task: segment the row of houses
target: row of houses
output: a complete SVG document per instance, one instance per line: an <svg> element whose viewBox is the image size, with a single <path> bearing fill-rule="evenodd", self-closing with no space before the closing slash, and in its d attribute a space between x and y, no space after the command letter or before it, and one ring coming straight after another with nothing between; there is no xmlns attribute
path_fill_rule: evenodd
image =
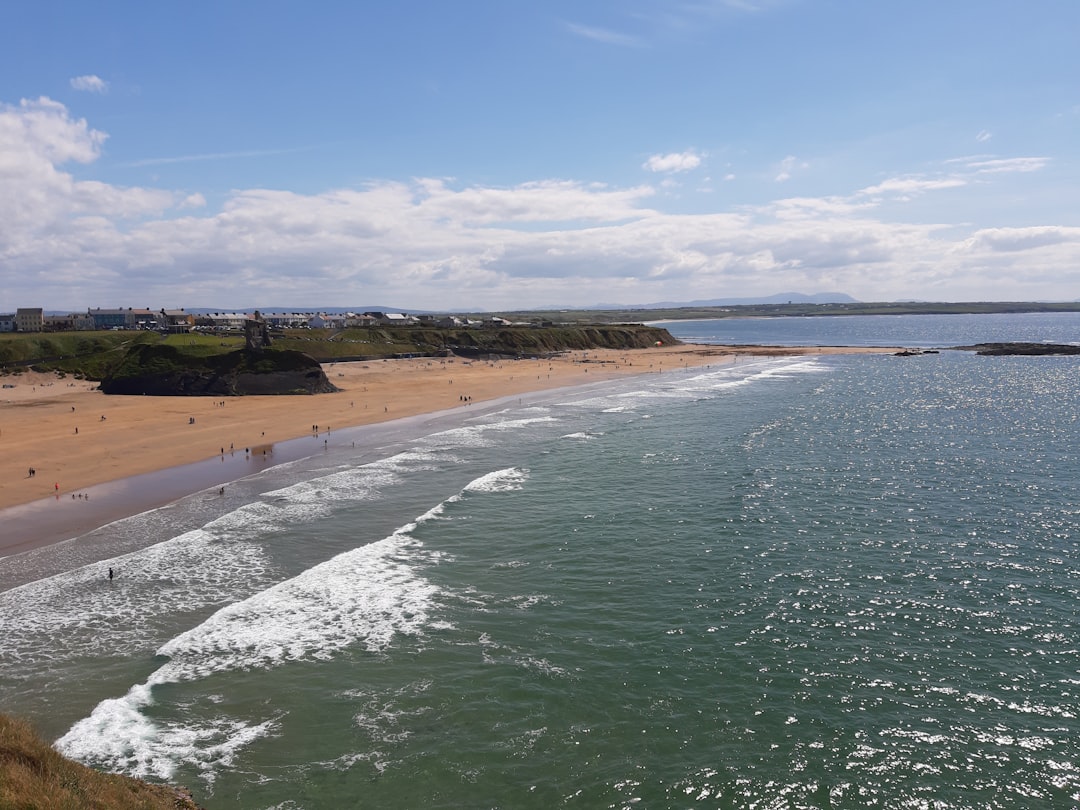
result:
<svg viewBox="0 0 1080 810"><path fill-rule="evenodd" d="M0 332L86 331L101 330L147 330L181 332L195 330L223 331L243 328L245 320L256 318L263 320L272 328L341 328L424 325L442 328L505 326L511 323L497 317L481 321L447 315L409 315L402 313L372 312L354 313L295 312L242 313L238 312L189 313L183 310L157 310L130 308L91 308L87 312L61 315L46 315L41 308L20 308L13 314L0 314Z"/></svg>
<svg viewBox="0 0 1080 810"><path fill-rule="evenodd" d="M84 331L122 329L159 329L169 325L174 315L182 321L183 310L167 314L166 309L157 312L147 309L126 308L110 309L89 309L86 313L45 314L42 308L20 308L13 314L0 313L0 332Z"/></svg>

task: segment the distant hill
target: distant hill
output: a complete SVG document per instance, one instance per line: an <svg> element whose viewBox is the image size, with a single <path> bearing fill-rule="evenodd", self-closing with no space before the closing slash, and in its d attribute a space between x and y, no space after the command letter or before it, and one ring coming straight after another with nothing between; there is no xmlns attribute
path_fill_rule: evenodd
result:
<svg viewBox="0 0 1080 810"><path fill-rule="evenodd" d="M597 304L583 309L619 309L628 310L651 309L665 309L689 307L707 307L794 304L847 304L860 302L846 294L838 292L829 292L809 294L789 292L760 297L707 299L677 302L670 301L636 305Z"/></svg>
<svg viewBox="0 0 1080 810"><path fill-rule="evenodd" d="M808 294L790 292L760 297L711 299L675 302L662 302L630 305L616 304L598 304L586 306L549 306L537 307L534 311L549 311L634 310L729 306L798 304L848 304L859 302L845 293L831 292ZM309 307L303 306L221 307L217 308L201 307L188 307L187 311L194 314L204 314L216 312L253 312L257 309L262 312L302 312L336 314L351 312L402 312L414 315L435 314L430 310L380 305L364 305L350 307L334 306ZM479 313L479 310L459 308L442 311Z"/></svg>

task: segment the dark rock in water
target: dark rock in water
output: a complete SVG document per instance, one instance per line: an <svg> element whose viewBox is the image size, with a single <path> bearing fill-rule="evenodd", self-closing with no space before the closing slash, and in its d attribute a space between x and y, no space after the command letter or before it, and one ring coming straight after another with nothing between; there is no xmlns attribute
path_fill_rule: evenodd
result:
<svg viewBox="0 0 1080 810"><path fill-rule="evenodd" d="M339 390L329 382L319 363L306 354L294 351L260 351L240 350L223 354L205 356L183 352L175 347L161 344L132 346L117 367L101 380L101 390L108 394L167 396L224 396L331 393Z"/></svg>
<svg viewBox="0 0 1080 810"><path fill-rule="evenodd" d="M1001 343L988 343L957 347L956 349L974 351L980 355L995 356L1018 355L1043 356L1068 355L1080 355L1080 346L1068 344L1033 343L1017 342L1003 342Z"/></svg>

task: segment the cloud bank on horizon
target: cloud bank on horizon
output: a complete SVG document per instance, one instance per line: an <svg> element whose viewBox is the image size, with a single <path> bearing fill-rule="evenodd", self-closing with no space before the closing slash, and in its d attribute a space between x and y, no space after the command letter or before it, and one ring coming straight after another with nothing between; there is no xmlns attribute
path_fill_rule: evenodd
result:
<svg viewBox="0 0 1080 810"><path fill-rule="evenodd" d="M387 303L413 309L499 310L841 291L863 300L1074 300L1080 297L1080 185L1077 174L1080 57L1067 36L1080 25L1080 5L1048 0L1025 6L1003 2L887 2L830 7L798 0L714 0L682 5L659 0L556 2L526 9L492 0L459 14L445 4L421 2L425 15L398 8L335 8L329 21L287 4L253 22L254 4L166 9L139 6L115 18L70 8L62 18L45 2L7 21L32 44L64 20L48 48L14 44L0 58L0 308L84 309L88 306L358 306Z"/></svg>

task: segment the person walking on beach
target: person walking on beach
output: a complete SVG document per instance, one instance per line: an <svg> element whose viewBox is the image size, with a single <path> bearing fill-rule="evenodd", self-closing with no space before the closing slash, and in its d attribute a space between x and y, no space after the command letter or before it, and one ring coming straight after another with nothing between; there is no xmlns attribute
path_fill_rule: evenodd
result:
<svg viewBox="0 0 1080 810"><path fill-rule="evenodd" d="M109 567L108 572L108 578L110 581L114 579L114 572L112 567Z"/></svg>

